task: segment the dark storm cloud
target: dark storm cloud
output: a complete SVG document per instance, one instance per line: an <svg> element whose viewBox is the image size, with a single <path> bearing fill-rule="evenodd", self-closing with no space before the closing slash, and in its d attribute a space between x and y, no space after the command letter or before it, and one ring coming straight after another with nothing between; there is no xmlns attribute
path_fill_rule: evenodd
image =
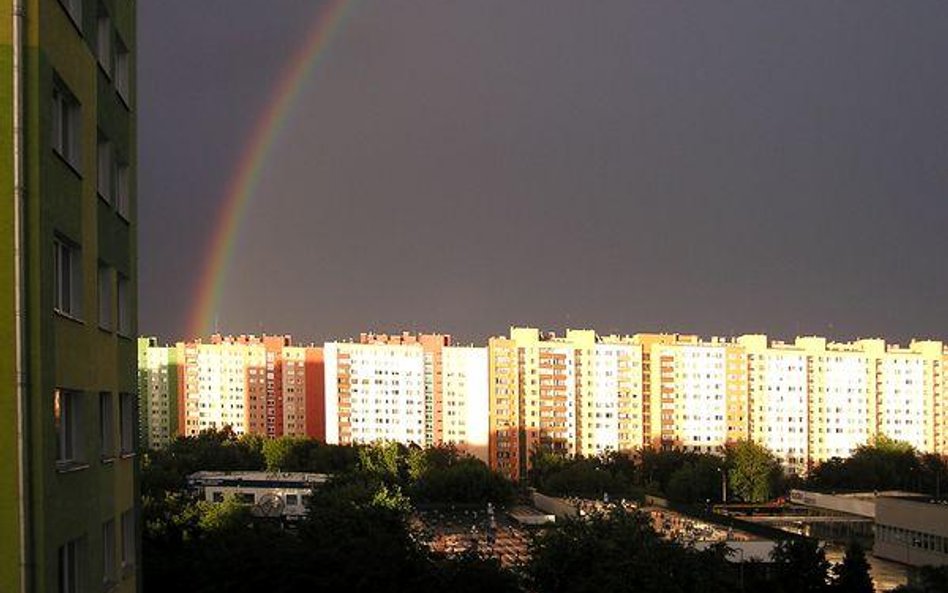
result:
<svg viewBox="0 0 948 593"><path fill-rule="evenodd" d="M394 2L356 1L352 17L305 86L244 222L219 315L223 331L290 332L306 340L351 335L365 329L442 329L475 341L517 322L550 327L591 326L603 331L682 330L707 334L761 331L783 336L814 332L840 337L864 335L948 337L948 233L948 74L948 3L674 3L429 0ZM204 248L235 161L283 65L302 40L316 13L314 1L173 1L140 3L141 331L181 338Z"/></svg>

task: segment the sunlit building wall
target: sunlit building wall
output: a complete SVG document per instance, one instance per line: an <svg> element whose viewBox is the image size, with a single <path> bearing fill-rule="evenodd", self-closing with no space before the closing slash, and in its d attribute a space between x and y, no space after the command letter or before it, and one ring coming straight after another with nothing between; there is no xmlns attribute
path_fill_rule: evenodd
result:
<svg viewBox="0 0 948 593"><path fill-rule="evenodd" d="M178 377L177 348L173 346L159 346L154 338L139 338L138 343L139 407L141 438L141 446L146 449L164 447L176 436L178 429Z"/></svg>
<svg viewBox="0 0 948 593"><path fill-rule="evenodd" d="M580 389L578 385L577 362L583 358L581 351L590 351L595 343L595 334L589 331L570 331L565 339L551 335L542 336L536 328L511 327L509 339L496 337L489 340L489 369L491 428L489 453L491 466L517 480L530 468L532 455L541 452L568 455L579 453L577 393Z"/></svg>
<svg viewBox="0 0 948 593"><path fill-rule="evenodd" d="M206 430L219 430L228 425L237 436L249 432L249 425L247 413L248 394L245 376L245 366L246 346L227 342L218 344L195 344L186 346L185 371L186 380L184 395L185 424L184 436L195 436Z"/></svg>
<svg viewBox="0 0 948 593"><path fill-rule="evenodd" d="M311 346L293 346L289 336L215 336L206 341L180 342L173 346L159 346L154 338L142 338L139 342L139 365L147 365L147 374L140 368L139 395L143 434L155 434L150 444L162 446L175 436L196 436L202 431L229 428L236 434L253 434L273 438L286 435L324 438L324 378L321 349ZM292 382L285 384L283 376L286 359L292 360ZM161 421L164 407L168 409L169 419L167 425ZM292 408L284 410L284 400L289 400ZM162 395L167 392L169 402L166 406ZM167 385L160 382L167 375Z"/></svg>
<svg viewBox="0 0 948 593"><path fill-rule="evenodd" d="M443 348L441 367L441 389L442 399L440 424L442 428L441 433L441 443L454 445L461 451L488 462L489 423L488 384L488 349L483 347L461 347L453 346Z"/></svg>
<svg viewBox="0 0 948 593"><path fill-rule="evenodd" d="M397 334L371 333L360 333L360 344L420 345L423 351L424 363L424 380L425 420L424 445L432 445L443 441L443 428L442 421L444 414L442 403L442 352L444 348L451 345L451 337L446 334L415 334L408 332Z"/></svg>
<svg viewBox="0 0 948 593"><path fill-rule="evenodd" d="M882 340L864 340L848 344L827 343L827 339L820 337L805 337L796 339L796 344L807 352L810 379L809 386L809 465L817 464L835 457L848 457L860 446L867 443L876 436L876 369L879 357L884 354L885 346Z"/></svg>
<svg viewBox="0 0 948 593"><path fill-rule="evenodd" d="M578 394L579 416L578 430L581 453L588 456L599 455L614 451L627 450L642 446L645 442L643 414L642 361L642 346L631 342L631 338L608 336L589 347L581 348L577 372L579 388Z"/></svg>
<svg viewBox="0 0 948 593"><path fill-rule="evenodd" d="M893 439L906 442L921 451L935 451L939 429L936 425L937 412L944 404L941 386L941 364L944 350L940 341L912 342L908 348L890 347L878 367L878 431Z"/></svg>
<svg viewBox="0 0 948 593"><path fill-rule="evenodd" d="M738 337L738 343L745 349L748 368L748 391L750 415L750 439L769 449L785 467L798 473L803 473L807 470L809 441L809 409L808 358L806 352L798 347L777 342L769 345L764 335Z"/></svg>
<svg viewBox="0 0 948 593"><path fill-rule="evenodd" d="M323 360L321 349L292 347L285 337L213 337L208 343L190 342L163 349L154 344L141 358L143 438L160 445L176 432L192 435L206 429L229 426L238 434L313 436L343 443L390 440L421 445L455 444L515 479L524 476L534 452L595 455L650 446L720 454L728 443L750 438L771 449L789 471L801 472L832 457L845 457L880 434L909 443L921 451L947 453L944 366L948 353L940 341L913 342L907 347L888 345L881 338L834 344L821 337L799 337L792 343L773 342L763 335L702 339L694 335L656 334L599 337L591 330L570 330L560 337L531 328L513 327L509 337L491 337L486 348L455 348L444 334L361 334L359 344L336 342ZM173 357L178 369L161 371ZM170 394L177 387L177 407Z"/></svg>
<svg viewBox="0 0 948 593"><path fill-rule="evenodd" d="M408 444L425 445L425 354L421 344L360 344L335 342L325 344L326 402L326 442L344 444L392 441Z"/></svg>
<svg viewBox="0 0 948 593"><path fill-rule="evenodd" d="M727 418L727 376L725 364L727 351L725 342L720 340L703 341L690 340L652 345L649 359L652 388L652 421L653 441L662 446L697 452L720 452L727 441L728 429Z"/></svg>

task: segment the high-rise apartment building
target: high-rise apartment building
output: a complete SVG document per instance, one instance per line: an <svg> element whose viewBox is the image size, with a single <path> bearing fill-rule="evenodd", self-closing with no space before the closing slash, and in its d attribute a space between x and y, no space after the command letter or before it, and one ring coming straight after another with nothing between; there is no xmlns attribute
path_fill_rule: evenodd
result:
<svg viewBox="0 0 948 593"><path fill-rule="evenodd" d="M809 364L807 352L800 347L778 343L769 344L765 335L739 337L737 341L745 349L747 364L749 416L749 435L750 439L768 448L785 466L799 473L806 471L810 438Z"/></svg>
<svg viewBox="0 0 948 593"><path fill-rule="evenodd" d="M728 410L726 361L727 357L727 344L716 339L708 342L692 339L665 343L656 343L651 346L649 360L651 387L651 439L653 443L699 452L715 452L726 442L728 431L727 414Z"/></svg>
<svg viewBox="0 0 948 593"><path fill-rule="evenodd" d="M442 334L403 334L394 335L378 334L361 334L360 343L334 342L325 344L326 440L330 443L368 443L378 441L392 441L420 446L452 444L462 451L486 460L488 440L487 375L487 351L483 348L451 346L450 337Z"/></svg>
<svg viewBox="0 0 948 593"><path fill-rule="evenodd" d="M173 346L159 346L154 338L142 338L139 342L139 397L147 446L163 446L176 436L195 436L206 430L218 430L228 426L235 434L255 434L268 437L301 436L324 439L324 377L322 349L311 346L294 346L289 336L214 336L208 341L180 342Z"/></svg>
<svg viewBox="0 0 948 593"><path fill-rule="evenodd" d="M453 445L462 451L487 462L488 458L489 425L488 394L488 367L487 348L481 347L448 346L442 349L441 393L442 397L439 443Z"/></svg>
<svg viewBox="0 0 948 593"><path fill-rule="evenodd" d="M6 53L1 65L0 176L10 191L0 210L3 242L0 246L0 345L0 380L5 384L0 402L0 591L136 591L139 575L136 380L136 193L135 0L13 0L0 17L0 33Z"/></svg>
<svg viewBox="0 0 948 593"><path fill-rule="evenodd" d="M172 437L178 433L178 401L180 366L178 362L179 348L174 346L158 346L156 338L139 338L138 343L139 411L141 435L141 448L146 449L159 448L168 445Z"/></svg>
<svg viewBox="0 0 948 593"><path fill-rule="evenodd" d="M443 412L442 391L443 387L442 372L442 353L444 348L452 345L450 336L442 334L415 334L404 332L400 334L387 334L365 333L360 334L360 345L420 346L424 365L424 401L425 417L423 446L442 442L443 424Z"/></svg>
<svg viewBox="0 0 948 593"><path fill-rule="evenodd" d="M489 340L490 437L489 460L492 467L516 479L523 476L535 451L591 455L650 446L722 454L728 443L744 439L754 440L771 450L788 471L800 473L830 458L849 456L859 446L880 435L909 443L920 451L946 453L946 387L943 375L948 353L940 341L915 342L904 348L875 339L838 344L819 337L799 337L792 343L772 342L764 335L703 339L693 335L665 334L637 334L631 337L598 337L591 331L568 331L565 337L544 336L536 329L512 328L510 338L498 337Z"/></svg>
<svg viewBox="0 0 948 593"><path fill-rule="evenodd" d="M358 342L327 342L325 349L292 346L288 337L220 337L163 348L146 339L139 359L145 443L159 446L175 434L196 435L202 430L230 426L237 434L312 436L333 443L365 443L386 440L421 446L453 444L516 480L526 475L535 452L593 456L651 446L722 455L728 444L748 438L770 449L789 472L803 473L832 457L844 457L879 435L907 442L923 452L948 453L944 372L948 351L939 341L916 341L904 348L875 338L837 344L820 337L800 337L786 344L760 335L705 339L687 334L637 334L630 336L598 336L592 330L569 330L560 337L531 328L512 327L509 337L491 337L486 347L454 347L446 334L360 334Z"/></svg>
<svg viewBox="0 0 948 593"><path fill-rule="evenodd" d="M378 441L392 441L423 446L426 440L425 361L424 352L420 344L382 344L327 343L324 347L326 382L326 440L331 444L367 443Z"/></svg>
<svg viewBox="0 0 948 593"><path fill-rule="evenodd" d="M612 451L627 450L641 447L646 441L644 414L644 397L642 367L642 345L633 343L628 337L608 336L594 343L594 336L584 334L586 339L579 351L580 357L577 372L579 396L578 405L579 415L578 419L580 451L583 455L594 456Z"/></svg>
<svg viewBox="0 0 948 593"><path fill-rule="evenodd" d="M325 440L325 428L324 383L325 379L323 353L322 348L288 346L282 349L282 429L285 436L317 438L321 440Z"/></svg>
<svg viewBox="0 0 948 593"><path fill-rule="evenodd" d="M520 478L531 467L531 455L543 451L567 455L583 454L592 455L639 447L643 444L646 427L643 420L642 346L627 338L611 337L599 342L591 330L569 330L564 337L542 335L537 329L513 327L509 338L497 337L489 339L490 438L489 460L492 467L515 479Z"/></svg>

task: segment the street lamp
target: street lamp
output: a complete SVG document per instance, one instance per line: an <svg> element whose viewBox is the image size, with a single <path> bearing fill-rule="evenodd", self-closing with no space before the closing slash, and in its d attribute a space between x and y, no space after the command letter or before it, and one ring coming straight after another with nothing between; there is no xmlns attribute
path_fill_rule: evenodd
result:
<svg viewBox="0 0 948 593"><path fill-rule="evenodd" d="M721 475L721 483L722 501L725 506L727 503L727 493L726 476L726 472L723 467L718 467L717 470Z"/></svg>

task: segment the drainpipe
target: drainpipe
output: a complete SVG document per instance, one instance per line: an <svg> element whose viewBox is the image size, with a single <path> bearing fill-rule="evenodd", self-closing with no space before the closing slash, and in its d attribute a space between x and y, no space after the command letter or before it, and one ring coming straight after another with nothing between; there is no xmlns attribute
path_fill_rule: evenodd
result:
<svg viewBox="0 0 948 593"><path fill-rule="evenodd" d="M24 0L13 0L12 29L13 114L13 162L14 186L13 190L14 258L15 358L17 421L18 495L20 566L20 592L27 593L30 589L28 531L28 486L26 432L26 394L27 388L25 362L24 263L24 247L23 214L25 198L24 177L24 127L23 102L24 95L23 42L23 32L25 21L25 9Z"/></svg>

